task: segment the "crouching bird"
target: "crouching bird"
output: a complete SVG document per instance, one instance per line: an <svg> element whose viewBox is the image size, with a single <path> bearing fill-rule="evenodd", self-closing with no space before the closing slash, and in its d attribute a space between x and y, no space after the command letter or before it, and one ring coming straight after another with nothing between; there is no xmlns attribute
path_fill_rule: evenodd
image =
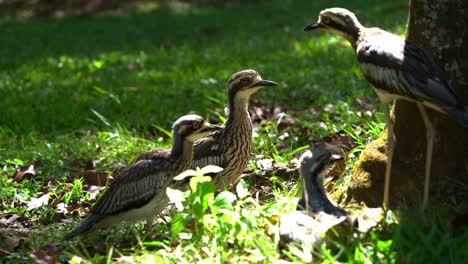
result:
<svg viewBox="0 0 468 264"><path fill-rule="evenodd" d="M273 86L277 85L274 81L262 80L261 76L254 70L249 69L238 72L232 75L227 82L228 108L228 116L224 124L222 129L212 133L208 136L196 142L194 146L194 156L192 168L203 167L207 165L215 165L223 168L223 171L213 176L213 181L216 185L218 189L227 188L235 182L245 169L248 163L252 148L252 125L250 116L248 110L248 101L250 96L264 86Z"/></svg>
<svg viewBox="0 0 468 264"><path fill-rule="evenodd" d="M300 166L299 170L302 180L302 197L297 206L295 211L280 217L279 231L281 242L289 242L293 241L301 243L307 248L311 248L318 245L323 241L324 235L330 228L344 221L348 215L346 211L336 206L330 201L326 192L323 186L323 177L328 171L329 166L337 161L342 160L343 156L331 153L327 148L318 148L306 151L301 157L299 161Z"/></svg>
<svg viewBox="0 0 468 264"><path fill-rule="evenodd" d="M336 154L332 154L327 148L316 148L316 149L307 151L301 156L299 161L300 167L299 171L302 179L302 197L297 206L296 210L305 210L313 213L324 212L331 215L340 216L346 215L346 212L342 209L334 205L329 199L326 191L323 185L324 176L328 171L329 166L340 160L343 160L343 156Z"/></svg>
<svg viewBox="0 0 468 264"><path fill-rule="evenodd" d="M330 8L321 11L317 23L310 24L303 30L322 30L340 35L349 41L356 53L359 66L364 76L373 86L385 108L385 114L388 132L388 157L385 175L384 196L384 204L388 205L390 176L394 149L395 138L389 111L388 104L397 99L409 100L416 103L426 128L426 158L424 190L422 209L426 208L429 196L429 187L432 158L434 130L425 108L425 106L447 115L464 127L468 127L468 109L454 91L443 76L442 70L423 49L410 41L378 28L368 28L362 25L353 13L346 9L340 8Z"/></svg>
<svg viewBox="0 0 468 264"><path fill-rule="evenodd" d="M89 216L70 233L64 238L69 239L87 232L117 224L123 221L131 221L146 220L146 228L148 232L151 227L152 221L155 215L163 210L168 204L166 189L172 182L174 177L180 173L190 168L193 156L193 144L197 140L221 128L206 123L202 117L195 115L187 115L179 118L172 126L172 148L154 150L143 159L139 159L133 164L119 173L104 194L93 207Z"/></svg>

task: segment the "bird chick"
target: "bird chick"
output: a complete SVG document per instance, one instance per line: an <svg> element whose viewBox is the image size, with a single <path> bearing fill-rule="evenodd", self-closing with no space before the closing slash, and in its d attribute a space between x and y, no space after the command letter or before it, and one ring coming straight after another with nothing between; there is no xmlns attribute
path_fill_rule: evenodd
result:
<svg viewBox="0 0 468 264"><path fill-rule="evenodd" d="M343 159L343 156L337 154L333 154L325 148L315 148L317 149L307 151L301 156L299 161L300 167L299 171L302 179L303 190L302 197L297 206L297 210L305 210L314 213L323 212L340 217L347 214L344 210L336 206L331 202L323 185L324 177L328 171L329 166L338 161Z"/></svg>
<svg viewBox="0 0 468 264"><path fill-rule="evenodd" d="M468 109L454 91L443 76L443 71L424 50L412 42L401 37L377 28L368 28L362 25L351 11L343 8L329 8L321 11L317 22L307 26L304 31L319 30L341 35L349 41L356 53L359 66L364 76L373 87L385 107L385 114L388 132L388 156L385 176L384 197L384 204L388 204L390 175L394 149L395 137L389 111L387 104L399 99L411 101L416 103L426 127L426 139L427 143L423 205L423 210L427 205L429 194L429 183L433 144L434 130L425 108L430 108L447 115L464 127L468 127Z"/></svg>
<svg viewBox="0 0 468 264"><path fill-rule="evenodd" d="M152 151L151 155L147 155L119 173L104 194L93 207L89 216L70 233L65 238L70 239L83 233L118 224L124 221L130 221L147 220L146 229L150 228L154 216L165 208L168 203L166 189L177 175L190 168L193 156L193 146L194 142L212 132L220 129L220 127L205 123L202 117L195 115L187 115L179 118L172 126L172 146L171 150L161 149Z"/></svg>
<svg viewBox="0 0 468 264"><path fill-rule="evenodd" d="M279 230L280 240L281 244L292 242L296 242L302 244L304 249L311 250L315 247L320 246L325 237L326 232L332 227L345 222L348 216L346 211L336 206L330 201L326 192L323 186L323 177L328 171L329 166L335 162L343 159L342 155L331 154L330 151L324 148L317 148L315 149L306 151L301 157L299 161L300 166L299 170L302 180L302 198L294 211L280 217Z"/></svg>
<svg viewBox="0 0 468 264"><path fill-rule="evenodd" d="M262 80L261 76L254 70L249 69L238 72L232 75L227 82L228 106L228 116L226 121L223 125L223 129L212 133L208 136L196 142L194 146L194 156L192 168L203 167L207 165L215 165L223 168L223 171L214 176L213 179L218 189L227 188L237 180L247 166L252 148L252 125L248 109L248 100L251 95L263 87L277 85L274 81Z"/></svg>

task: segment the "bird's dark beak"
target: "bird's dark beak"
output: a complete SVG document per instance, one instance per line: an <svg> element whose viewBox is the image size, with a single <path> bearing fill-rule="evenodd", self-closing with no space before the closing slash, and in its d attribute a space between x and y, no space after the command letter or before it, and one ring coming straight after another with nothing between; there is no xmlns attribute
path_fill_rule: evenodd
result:
<svg viewBox="0 0 468 264"><path fill-rule="evenodd" d="M199 131L199 133L205 133L217 131L221 130L223 128L220 126L210 124L206 124L204 128Z"/></svg>
<svg viewBox="0 0 468 264"><path fill-rule="evenodd" d="M344 159L345 158L341 155L337 154L332 154L330 160L330 164L331 164Z"/></svg>
<svg viewBox="0 0 468 264"><path fill-rule="evenodd" d="M311 24L305 27L304 30L305 31L309 31L321 28L323 26L319 23L314 23L312 24Z"/></svg>
<svg viewBox="0 0 468 264"><path fill-rule="evenodd" d="M270 86L276 86L277 84L277 83L272 81L266 80L262 80L258 82L253 84L253 85L249 87L251 88L255 87Z"/></svg>

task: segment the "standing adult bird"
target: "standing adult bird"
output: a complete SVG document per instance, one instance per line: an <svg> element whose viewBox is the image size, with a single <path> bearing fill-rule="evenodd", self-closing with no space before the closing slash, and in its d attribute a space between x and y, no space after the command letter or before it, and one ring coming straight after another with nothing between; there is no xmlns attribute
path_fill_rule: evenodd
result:
<svg viewBox="0 0 468 264"><path fill-rule="evenodd" d="M249 69L238 72L232 75L227 82L228 104L228 115L227 119L223 125L223 129L219 130L196 142L194 146L194 156L192 168L201 167L208 165L214 165L222 167L223 171L214 176L213 179L218 189L229 186L237 180L247 166L251 152L252 146L252 125L250 116L248 112L248 101L250 96L264 86L273 86L277 85L274 81L262 80L261 76L254 70Z"/></svg>
<svg viewBox="0 0 468 264"><path fill-rule="evenodd" d="M193 156L193 144L197 140L221 128L206 123L202 117L195 115L186 115L178 119L174 124L172 129L173 141L171 150L163 149L153 150L150 155L146 155L144 159L140 159L130 166L119 173L104 194L97 202L91 210L91 214L65 238L70 239L89 231L117 224L123 221L131 221L146 220L146 230L150 228L155 215L163 210L168 205L168 199L166 195L166 189L172 182L174 177L185 170L190 168Z"/></svg>
<svg viewBox="0 0 468 264"><path fill-rule="evenodd" d="M384 198L384 204L388 204L390 175L395 142L394 133L389 111L388 104L397 99L405 99L416 103L426 127L426 159L424 189L422 208L426 209L429 196L429 186L432 157L434 130L425 108L425 106L447 115L464 127L468 127L468 109L455 93L443 76L443 72L439 67L425 51L410 41L378 28L368 28L361 25L355 15L347 9L339 8L330 8L321 11L317 23L309 25L303 30L307 31L316 29L341 35L349 41L356 52L359 66L364 76L373 86L385 108L385 114L388 133L388 157L385 175Z"/></svg>

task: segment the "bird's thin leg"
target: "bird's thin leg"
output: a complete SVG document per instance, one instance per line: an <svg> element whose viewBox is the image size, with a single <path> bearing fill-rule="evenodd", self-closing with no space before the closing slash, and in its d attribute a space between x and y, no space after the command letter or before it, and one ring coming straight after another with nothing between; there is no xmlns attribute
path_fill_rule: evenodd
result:
<svg viewBox="0 0 468 264"><path fill-rule="evenodd" d="M388 207L389 197L390 179L393 156L395 144L395 137L394 133L393 124L391 120L390 113L389 104L384 104L384 111L386 120L387 130L387 161L385 175L384 192L383 204Z"/></svg>
<svg viewBox="0 0 468 264"><path fill-rule="evenodd" d="M429 190L430 178L432 159L433 146L434 134L434 129L430 120L429 119L427 112L425 108L422 103L417 103L418 108L420 112L426 128L426 149L425 170L424 193L423 195L422 210L424 210L427 208L429 196Z"/></svg>

